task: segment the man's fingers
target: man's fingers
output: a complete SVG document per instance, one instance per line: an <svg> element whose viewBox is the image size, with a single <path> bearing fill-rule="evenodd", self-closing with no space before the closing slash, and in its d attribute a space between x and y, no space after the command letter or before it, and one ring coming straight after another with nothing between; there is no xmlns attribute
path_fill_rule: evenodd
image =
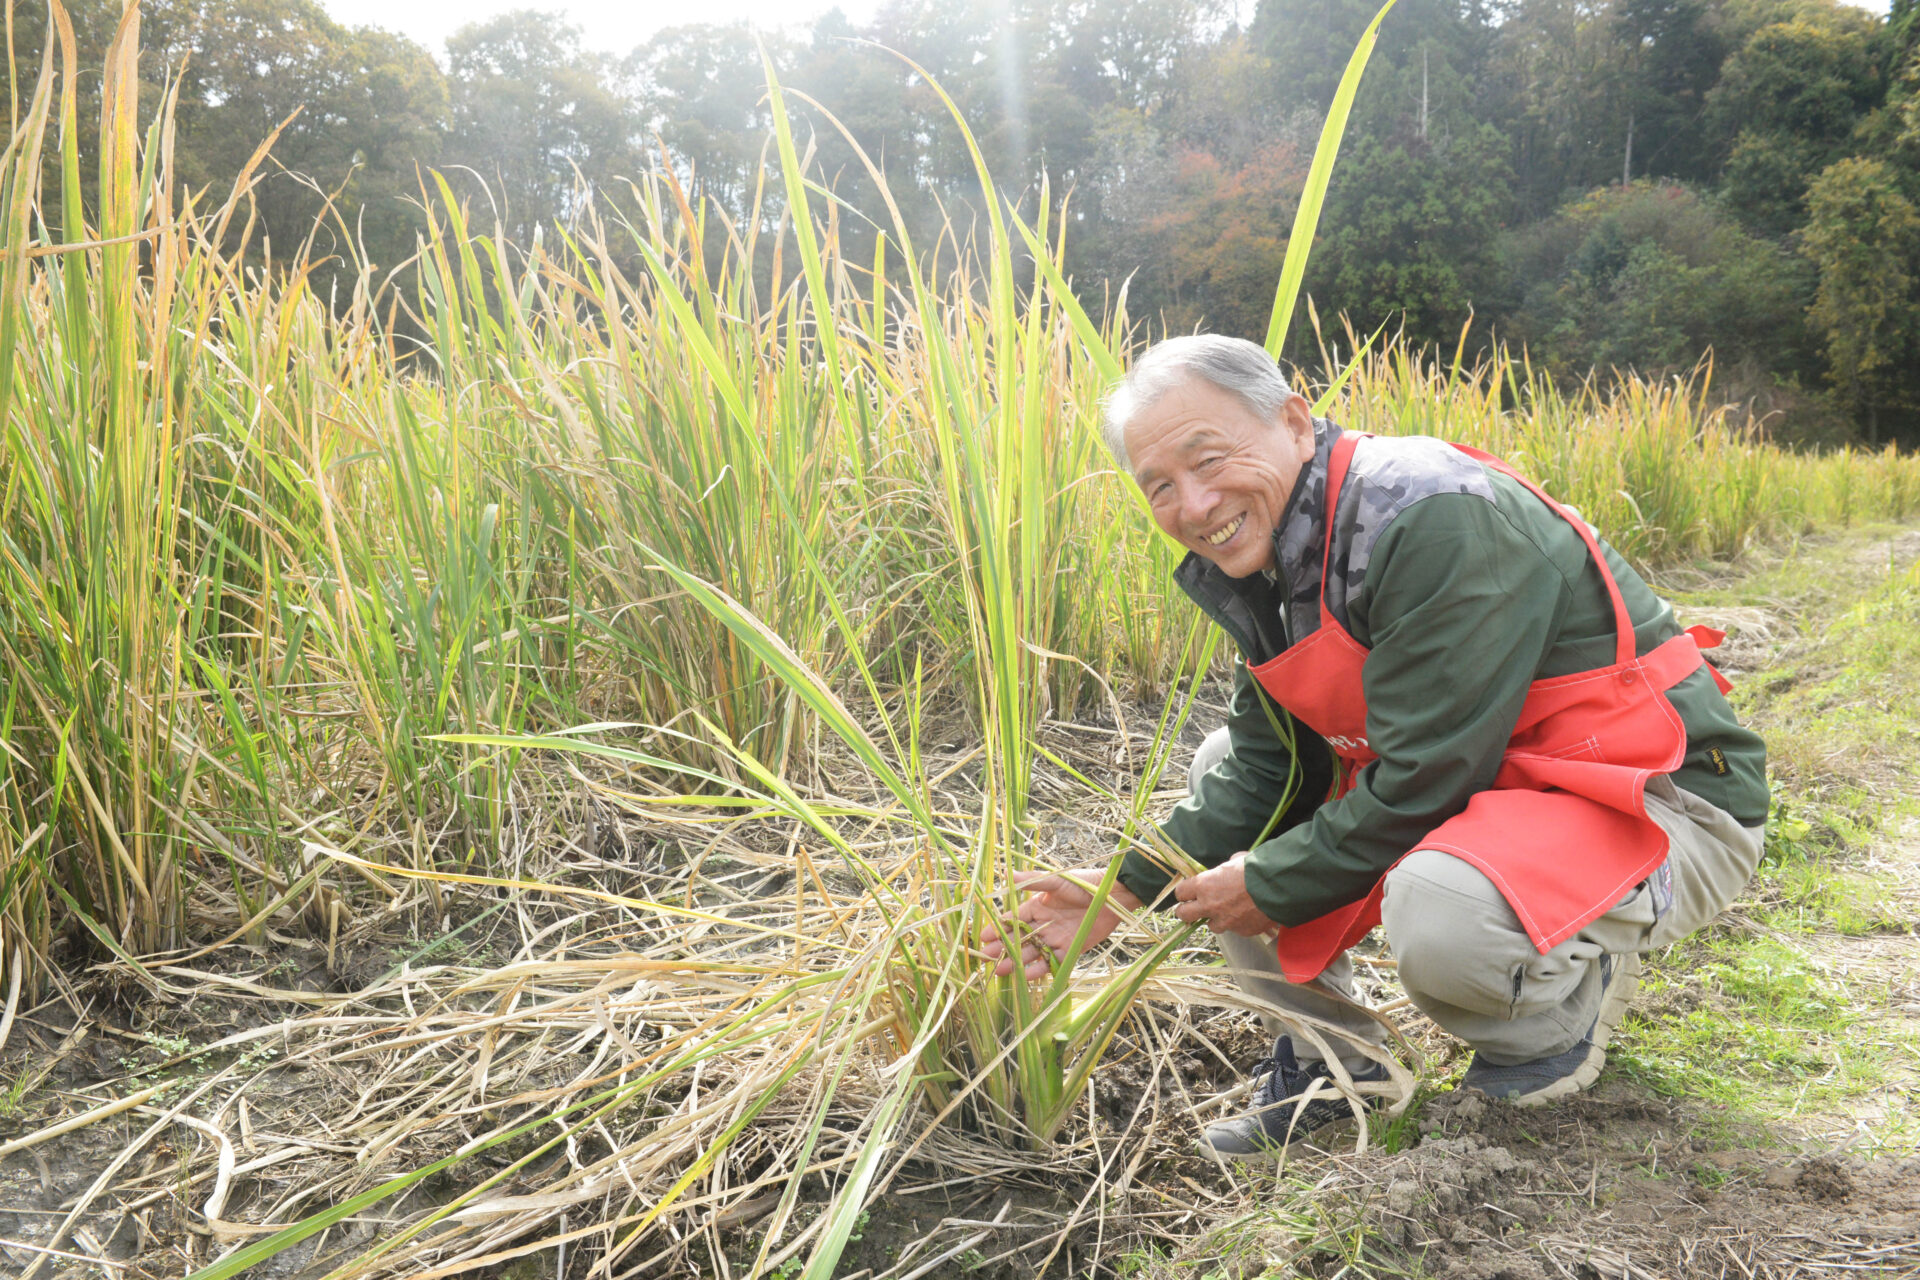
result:
<svg viewBox="0 0 1920 1280"><path fill-rule="evenodd" d="M1030 895L1043 898L1052 898L1066 905L1084 907L1091 902L1094 891L1103 879L1103 873L1097 870L1077 870L1064 872L1017 871L1013 873L1014 886Z"/></svg>
<svg viewBox="0 0 1920 1280"><path fill-rule="evenodd" d="M1037 964L1044 973L1048 966L1048 954L1041 948L1037 947L1030 941L1022 947L1017 961L1013 956L1003 954L994 967L994 973L998 976L1007 976L1013 973L1016 968L1023 968L1030 973Z"/></svg>
<svg viewBox="0 0 1920 1280"><path fill-rule="evenodd" d="M1058 912L1059 908L1051 901L1049 896L1042 894L1027 898L1014 913L1014 918L1025 925L1037 927L1043 920L1050 918Z"/></svg>

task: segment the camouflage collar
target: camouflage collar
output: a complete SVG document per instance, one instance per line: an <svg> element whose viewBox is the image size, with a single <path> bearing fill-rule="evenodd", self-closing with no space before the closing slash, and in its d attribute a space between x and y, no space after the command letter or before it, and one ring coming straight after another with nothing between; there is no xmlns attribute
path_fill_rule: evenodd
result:
<svg viewBox="0 0 1920 1280"><path fill-rule="evenodd" d="M1289 642L1296 642L1318 628L1321 582L1325 560L1327 517L1326 491L1331 452L1341 433L1339 428L1329 419L1315 418L1315 451L1311 462L1299 473L1275 534L1275 552L1279 573L1279 584L1287 602L1285 612Z"/></svg>

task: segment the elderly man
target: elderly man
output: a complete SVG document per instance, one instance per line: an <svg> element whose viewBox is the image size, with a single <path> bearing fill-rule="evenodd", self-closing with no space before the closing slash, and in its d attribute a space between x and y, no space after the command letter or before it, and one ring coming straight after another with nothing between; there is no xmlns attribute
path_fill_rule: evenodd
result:
<svg viewBox="0 0 1920 1280"><path fill-rule="evenodd" d="M1678 629L1669 606L1577 516L1493 458L1430 438L1367 438L1314 418L1260 346L1215 335L1167 340L1147 352L1109 399L1106 441L1146 497L1158 525L1190 551L1176 575L1183 589L1237 643L1241 656L1228 723L1205 740L1193 764L1190 793L1160 831L1210 870L1172 885L1175 914L1212 927L1241 986L1275 1008L1334 1022L1358 1042L1379 1041L1379 1025L1354 1002L1347 948L1381 924L1413 1004L1474 1049L1461 1084L1528 1106L1592 1084L1635 985L1639 955L1702 927L1742 889L1759 861L1767 802L1762 741L1738 723L1700 649L1718 635ZM1347 1110L1337 1099L1292 1105L1331 1069L1308 1047L1280 1034L1247 1114L1207 1128L1202 1143L1222 1155L1251 1155ZM1029 878L1019 916L1029 925L1020 964L1037 977L1074 935L1090 905L1082 873ZM1129 910L1164 900L1171 876L1138 849L1126 854L1115 895ZM1381 1075L1359 1051L1342 1063L1357 1080ZM1109 908L1092 925L1097 940L1119 923Z"/></svg>

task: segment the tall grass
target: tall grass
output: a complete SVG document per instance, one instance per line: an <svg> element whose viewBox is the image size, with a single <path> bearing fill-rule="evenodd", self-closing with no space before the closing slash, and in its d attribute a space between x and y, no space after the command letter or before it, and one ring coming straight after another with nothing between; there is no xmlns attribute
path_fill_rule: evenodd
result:
<svg viewBox="0 0 1920 1280"><path fill-rule="evenodd" d="M1566 390L1503 348L1472 363L1445 363L1429 354L1392 345L1357 359L1331 410L1347 425L1385 434L1434 434L1502 455L1583 513L1625 557L1647 567L1695 558L1731 556L1757 543L1869 520L1905 520L1920 510L1920 460L1892 449L1794 453L1769 445L1762 425L1713 400L1710 365L1684 377L1655 382L1631 378L1603 384L1596 378Z"/></svg>

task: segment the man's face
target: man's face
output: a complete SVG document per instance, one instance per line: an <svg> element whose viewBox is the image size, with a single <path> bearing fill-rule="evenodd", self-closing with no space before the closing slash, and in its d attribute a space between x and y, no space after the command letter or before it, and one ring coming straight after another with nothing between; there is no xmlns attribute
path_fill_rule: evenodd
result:
<svg viewBox="0 0 1920 1280"><path fill-rule="evenodd" d="M1296 395L1283 406L1276 420L1265 419L1228 392L1194 376L1137 413L1124 434L1134 477L1163 531L1235 579L1274 567L1273 534L1301 468L1314 456L1312 419L1305 401Z"/></svg>

